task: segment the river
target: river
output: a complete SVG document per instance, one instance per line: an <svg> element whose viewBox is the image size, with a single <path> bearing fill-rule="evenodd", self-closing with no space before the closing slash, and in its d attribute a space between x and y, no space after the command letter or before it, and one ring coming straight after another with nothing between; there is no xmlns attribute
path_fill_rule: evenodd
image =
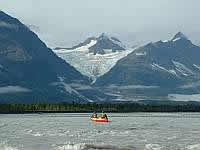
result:
<svg viewBox="0 0 200 150"><path fill-rule="evenodd" d="M96 123L89 121L90 114L85 113L77 114L72 113L68 114L0 114L0 150L200 150L200 113L114 113L108 114L110 121L109 123Z"/></svg>

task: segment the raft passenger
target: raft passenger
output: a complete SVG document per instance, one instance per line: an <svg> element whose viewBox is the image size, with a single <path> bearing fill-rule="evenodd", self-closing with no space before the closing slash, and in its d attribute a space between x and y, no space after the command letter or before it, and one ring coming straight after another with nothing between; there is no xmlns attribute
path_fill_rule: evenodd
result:
<svg viewBox="0 0 200 150"><path fill-rule="evenodd" d="M102 110L101 118L106 119L108 119L107 114L105 114Z"/></svg>
<svg viewBox="0 0 200 150"><path fill-rule="evenodd" d="M97 114L95 113L97 112L93 112L92 116L90 117L93 118L98 118Z"/></svg>

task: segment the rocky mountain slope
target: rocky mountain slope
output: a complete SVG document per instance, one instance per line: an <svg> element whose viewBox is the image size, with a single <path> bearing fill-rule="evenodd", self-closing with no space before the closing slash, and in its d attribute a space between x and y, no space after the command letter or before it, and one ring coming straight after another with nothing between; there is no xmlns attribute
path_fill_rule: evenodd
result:
<svg viewBox="0 0 200 150"><path fill-rule="evenodd" d="M55 103L62 102L69 102L73 101L82 102L87 102L91 98L86 97L79 92L70 85L75 85L84 86L89 84L88 77L84 76L70 65L60 58L40 40L36 34L35 34L27 27L18 20L0 11L0 103L9 102L20 102L24 103L39 102L51 102ZM88 92L86 95L89 96Z"/></svg>
<svg viewBox="0 0 200 150"><path fill-rule="evenodd" d="M122 44L122 42L118 39L114 37L110 37L104 33L103 33L98 37L91 37L85 40L84 42L72 47L73 48L60 48L58 47L54 49L57 50L63 49L70 50L77 50L82 49L86 47L89 49L89 53L93 53L94 55L99 54L103 55L111 51L114 52L118 51L122 51L126 49L126 46Z"/></svg>
<svg viewBox="0 0 200 150"><path fill-rule="evenodd" d="M200 48L192 43L183 33L179 32L172 39L165 41L159 41L154 43L150 43L144 46L137 49L127 56L118 61L117 63L109 72L97 79L95 83L96 86L105 87L109 87L119 94L126 95L131 95L136 99L163 99L164 95L167 100L170 93L189 94L198 94L200 91L199 89L200 85L199 83L200 79Z"/></svg>

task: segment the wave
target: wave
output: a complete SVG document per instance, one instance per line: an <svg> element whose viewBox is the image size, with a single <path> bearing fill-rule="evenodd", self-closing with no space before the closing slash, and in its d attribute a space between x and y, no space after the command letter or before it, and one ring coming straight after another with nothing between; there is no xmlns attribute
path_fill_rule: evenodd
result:
<svg viewBox="0 0 200 150"><path fill-rule="evenodd" d="M191 150L199 150L200 148L200 144L193 144L195 145L190 145L186 147L186 149Z"/></svg>
<svg viewBox="0 0 200 150"><path fill-rule="evenodd" d="M14 147L13 147L9 145L5 142L1 142L3 143L0 143L0 150L18 150L18 148Z"/></svg>
<svg viewBox="0 0 200 150"><path fill-rule="evenodd" d="M0 124L0 128L2 128L8 126L8 124Z"/></svg>
<svg viewBox="0 0 200 150"><path fill-rule="evenodd" d="M81 143L83 144L68 144L64 145L66 144L60 145L58 146L58 150L135 150L136 148L131 146L123 147L119 147L111 145L97 144L87 144Z"/></svg>
<svg viewBox="0 0 200 150"><path fill-rule="evenodd" d="M84 150L85 148L85 144L67 144L65 145L64 143L63 145L59 145L58 148L58 150Z"/></svg>
<svg viewBox="0 0 200 150"><path fill-rule="evenodd" d="M161 150L162 148L160 145L156 144L146 144L145 146L145 150Z"/></svg>
<svg viewBox="0 0 200 150"><path fill-rule="evenodd" d="M44 136L44 134L39 132L34 132L33 130L29 129L23 131L25 131L25 134L27 134L37 137Z"/></svg>
<svg viewBox="0 0 200 150"><path fill-rule="evenodd" d="M33 135L31 136L39 137L44 136L44 134L37 132L30 135Z"/></svg>

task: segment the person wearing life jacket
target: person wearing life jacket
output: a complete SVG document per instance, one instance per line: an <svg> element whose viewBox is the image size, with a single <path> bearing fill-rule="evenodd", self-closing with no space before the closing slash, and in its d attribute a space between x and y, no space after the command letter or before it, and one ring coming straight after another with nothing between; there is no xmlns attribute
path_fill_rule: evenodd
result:
<svg viewBox="0 0 200 150"><path fill-rule="evenodd" d="M98 118L98 117L95 111L94 111L91 117L92 118Z"/></svg>
<svg viewBox="0 0 200 150"><path fill-rule="evenodd" d="M101 118L104 119L108 119L107 114L105 114L102 110Z"/></svg>

